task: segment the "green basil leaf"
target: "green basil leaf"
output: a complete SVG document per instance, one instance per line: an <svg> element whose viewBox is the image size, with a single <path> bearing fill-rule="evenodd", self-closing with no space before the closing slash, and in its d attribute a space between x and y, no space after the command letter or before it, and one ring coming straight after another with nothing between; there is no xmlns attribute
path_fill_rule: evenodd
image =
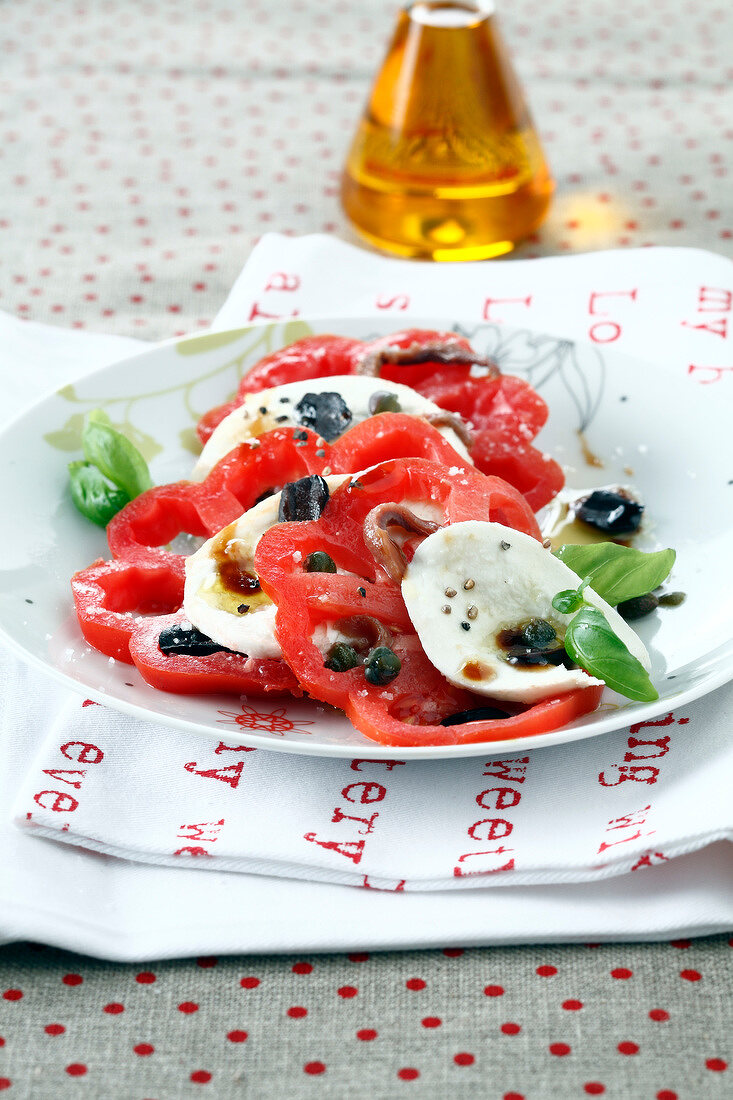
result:
<svg viewBox="0 0 733 1100"><path fill-rule="evenodd" d="M629 599L651 592L665 580L674 565L676 555L674 550L670 549L647 553L636 549L608 542L588 545L563 545L554 554L579 576L588 580L594 591L612 606Z"/></svg>
<svg viewBox="0 0 733 1100"><path fill-rule="evenodd" d="M121 433L112 427L108 417L100 410L93 410L86 418L82 439L85 458L98 467L107 478L120 488L132 499L152 486L152 482L147 465L144 458L133 444Z"/></svg>
<svg viewBox="0 0 733 1100"><path fill-rule="evenodd" d="M658 694L643 666L611 628L602 612L587 605L575 615L568 626L565 637L565 650L577 664L621 694L638 701L652 701L658 699Z"/></svg>
<svg viewBox="0 0 733 1100"><path fill-rule="evenodd" d="M122 490L109 484L97 467L85 462L77 461L69 464L70 488L72 500L79 511L86 517L102 527L106 527L109 522L130 500L128 494Z"/></svg>
<svg viewBox="0 0 733 1100"><path fill-rule="evenodd" d="M584 600L577 590L563 590L555 595L552 601L552 605L554 609L564 614L571 614L583 606Z"/></svg>

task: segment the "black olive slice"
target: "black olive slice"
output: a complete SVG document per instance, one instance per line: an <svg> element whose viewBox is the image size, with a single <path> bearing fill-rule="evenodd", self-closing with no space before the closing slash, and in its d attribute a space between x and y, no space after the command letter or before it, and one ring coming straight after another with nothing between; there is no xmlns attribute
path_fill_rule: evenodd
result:
<svg viewBox="0 0 733 1100"><path fill-rule="evenodd" d="M341 395L336 392L323 392L321 393L306 393L294 407L294 413L298 423L316 432L327 441L333 441L347 429L352 420L352 413Z"/></svg>
<svg viewBox="0 0 733 1100"><path fill-rule="evenodd" d="M442 719L439 724L443 726L448 726L464 724L470 722L477 721L498 720L510 717L508 713L496 708L486 706L453 714Z"/></svg>
<svg viewBox="0 0 733 1100"><path fill-rule="evenodd" d="M607 490L596 490L580 503L576 510L576 517L585 523L601 531L615 535L629 534L635 532L639 527L644 509L643 505L622 494Z"/></svg>
<svg viewBox="0 0 733 1100"><path fill-rule="evenodd" d="M217 643L193 626L184 626L180 624L173 624L162 631L159 637L159 649L167 656L174 654L182 655L205 656L217 652L224 651L228 652L227 648Z"/></svg>
<svg viewBox="0 0 733 1100"><path fill-rule="evenodd" d="M330 494L328 486L324 478L319 475L310 475L297 481L286 484L282 489L278 512L278 522L287 522L316 520L320 517L328 502Z"/></svg>

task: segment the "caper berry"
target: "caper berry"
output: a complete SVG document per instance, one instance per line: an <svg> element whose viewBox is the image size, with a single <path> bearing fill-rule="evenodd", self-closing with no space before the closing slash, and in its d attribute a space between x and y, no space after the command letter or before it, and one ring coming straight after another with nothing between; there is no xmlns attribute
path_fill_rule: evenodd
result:
<svg viewBox="0 0 733 1100"><path fill-rule="evenodd" d="M382 391L378 391L372 395L369 401L369 411L373 415L390 412L396 413L402 411L398 397L393 393Z"/></svg>
<svg viewBox="0 0 733 1100"><path fill-rule="evenodd" d="M556 640L556 631L550 623L540 618L533 618L526 622L521 629L518 643L534 649L544 649Z"/></svg>
<svg viewBox="0 0 733 1100"><path fill-rule="evenodd" d="M330 670L336 672L345 672L355 667L359 662L359 657L354 649L346 643L340 642L336 642L331 648L328 653L324 666Z"/></svg>
<svg viewBox="0 0 733 1100"><path fill-rule="evenodd" d="M365 677L368 682L378 686L387 684L394 680L401 670L401 661L390 648L385 646L380 646L372 650L365 662Z"/></svg>
<svg viewBox="0 0 733 1100"><path fill-rule="evenodd" d="M656 609L660 601L652 592L644 595L636 597L620 602L617 606L618 613L627 621L632 621L640 618L650 613Z"/></svg>
<svg viewBox="0 0 733 1100"><path fill-rule="evenodd" d="M337 570L336 564L329 554L323 551L314 551L307 556L304 563L305 572L326 573L336 574Z"/></svg>

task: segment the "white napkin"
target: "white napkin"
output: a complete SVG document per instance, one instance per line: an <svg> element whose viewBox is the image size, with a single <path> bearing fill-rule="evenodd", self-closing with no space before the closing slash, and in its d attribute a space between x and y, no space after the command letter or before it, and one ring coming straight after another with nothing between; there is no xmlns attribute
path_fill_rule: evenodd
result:
<svg viewBox="0 0 733 1100"><path fill-rule="evenodd" d="M0 910L6 935L34 935L83 950L124 957L216 950L289 950L618 937L640 938L717 930L733 925L730 847L711 843L732 831L725 800L733 763L725 734L732 695L727 688L671 717L662 726L612 734L566 748L512 754L520 764L499 764L490 754L460 763L356 764L224 749L91 706L7 660L3 703L17 763L10 781L17 791L19 767L26 771L14 810L27 835L16 830L5 850L6 903ZM455 312L472 279L507 281L514 268L531 268L530 299L538 301L560 283L572 288L565 330L556 290L552 330L577 333L570 315L595 284L608 256L443 268L384 260L325 238L288 239L270 236L261 243L223 310L225 327L266 311L261 292L275 274L298 315L363 313L383 286L422 284L418 314ZM662 280L699 305L701 286L723 293L732 283L733 263L689 249L612 254L615 290L629 285L643 301ZM725 360L701 355L707 330L696 330L693 365L723 368L699 381L726 383ZM84 851L30 842L33 832L127 859L102 862ZM385 892L273 880L268 874L386 888ZM634 870L645 872L586 886L519 886L523 883L567 883ZM451 893L448 888L514 884L512 890ZM328 297L317 296L325 274L338 271L338 287L329 279ZM39 331L46 359L53 350L52 330ZM43 747L29 770L29 749L45 733ZM680 353L667 318L662 339ZM131 864L131 860L172 864L177 870ZM144 920L134 908L143 895L149 900ZM236 726L223 744L237 746ZM432 286L432 309L425 297L428 277ZM203 883L193 867L210 871ZM109 909L115 898L125 917Z"/></svg>

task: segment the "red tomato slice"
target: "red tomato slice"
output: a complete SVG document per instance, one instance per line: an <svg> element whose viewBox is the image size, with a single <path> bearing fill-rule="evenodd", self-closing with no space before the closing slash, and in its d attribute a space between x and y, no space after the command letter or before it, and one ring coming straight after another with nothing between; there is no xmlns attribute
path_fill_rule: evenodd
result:
<svg viewBox="0 0 733 1100"><path fill-rule="evenodd" d="M110 550L114 558L143 563L164 565L173 570L183 579L185 572L185 556L170 550L167 545L183 532L197 537L209 537L241 513L238 502L231 494L206 496L201 484L183 481L152 488L131 501L107 525L107 536Z"/></svg>
<svg viewBox="0 0 733 1100"><path fill-rule="evenodd" d="M288 694L300 696L302 692L294 675L284 660L276 658L256 658L241 654L223 651L201 656L162 653L159 644L160 633L165 629L182 621L184 616L179 612L146 620L133 631L129 647L132 660L147 683L160 690L180 694Z"/></svg>
<svg viewBox="0 0 733 1100"><path fill-rule="evenodd" d="M565 482L562 470L554 460L531 447L531 441L546 422L548 411L545 402L525 380L509 375L472 377L470 364L428 362L415 364L383 365L379 375L387 380L408 385L442 408L459 413L471 426L476 436L471 458L482 472L502 477L526 496L533 509L537 510L550 501ZM445 340L471 351L468 341L453 334L421 330L406 330L367 343L334 336L308 337L264 359L245 375L233 400L207 413L199 424L199 433L204 441L223 417L243 402L245 394L297 380L357 372L360 361L384 348L403 348ZM514 451L512 462L506 459Z"/></svg>
<svg viewBox="0 0 733 1100"><path fill-rule="evenodd" d="M180 608L183 597L183 580L179 572L164 563L151 565L124 561L104 561L100 559L72 577L71 585L80 627L87 642L105 655L132 664L129 649L130 637L141 615L168 613Z"/></svg>
<svg viewBox="0 0 733 1100"><path fill-rule="evenodd" d="M241 404L246 394L299 380L351 373L351 360L349 356L353 348L362 346L361 342L343 337L327 335L314 337L307 337L277 351L261 360L244 376L234 399L207 412L199 422L197 430L202 443L206 442L219 422L235 408Z"/></svg>
<svg viewBox="0 0 733 1100"><path fill-rule="evenodd" d="M472 465L459 455L438 429L421 418L400 413L383 413L371 417L352 427L331 445L327 460L333 472L355 472L391 459L402 458L422 458L451 467L473 469Z"/></svg>
<svg viewBox="0 0 733 1100"><path fill-rule="evenodd" d="M491 704L490 700L451 685L428 661L411 624L398 584L390 579L382 565L376 561L364 538L364 519L376 505L406 501L429 503L439 510L443 524L470 519L492 520L540 538L534 517L522 496L498 479L485 476L474 470L454 471L419 459L386 461L341 486L332 495L319 520L276 525L260 539L254 562L263 589L278 606L277 633L284 655L303 687L314 697L343 709L357 728L370 738L392 744L447 744L528 734L554 728L597 705L599 692L591 687L544 702L506 719L441 726L441 718ZM385 686L368 683L361 665L339 673L325 667L323 649L316 643L330 625L347 633L355 625L342 622L366 617L388 631L389 646L402 662L398 676ZM301 564L316 549L330 554L341 573L307 573Z"/></svg>

